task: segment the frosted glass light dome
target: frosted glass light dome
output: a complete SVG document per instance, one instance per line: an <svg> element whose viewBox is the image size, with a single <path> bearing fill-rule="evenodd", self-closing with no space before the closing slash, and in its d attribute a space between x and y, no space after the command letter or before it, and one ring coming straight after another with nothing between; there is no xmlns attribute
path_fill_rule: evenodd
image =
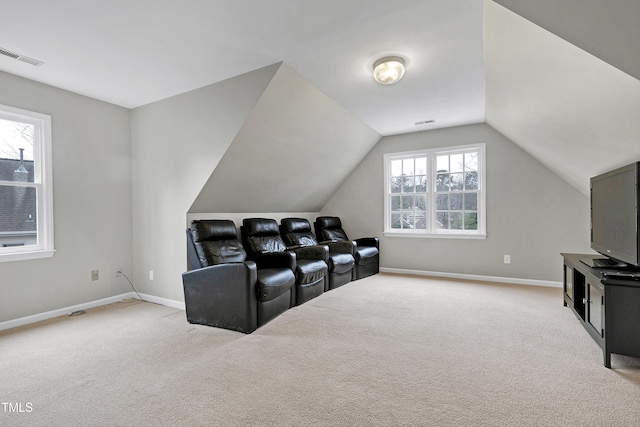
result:
<svg viewBox="0 0 640 427"><path fill-rule="evenodd" d="M376 81L381 84L386 85L394 84L402 78L405 72L404 61L401 57L386 57L376 61L373 66L373 76Z"/></svg>

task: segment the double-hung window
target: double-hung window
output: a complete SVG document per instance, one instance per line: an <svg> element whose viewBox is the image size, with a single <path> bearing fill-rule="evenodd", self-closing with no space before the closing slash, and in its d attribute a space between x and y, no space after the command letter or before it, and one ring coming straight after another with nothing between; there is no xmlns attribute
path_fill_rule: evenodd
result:
<svg viewBox="0 0 640 427"><path fill-rule="evenodd" d="M10 261L49 257L53 255L54 250L53 239L53 218L51 154L51 116L6 106L0 104L0 261Z"/></svg>
<svg viewBox="0 0 640 427"><path fill-rule="evenodd" d="M485 144L471 145L386 154L384 158L385 194L385 235L399 235L423 237L486 238L485 179Z"/></svg>

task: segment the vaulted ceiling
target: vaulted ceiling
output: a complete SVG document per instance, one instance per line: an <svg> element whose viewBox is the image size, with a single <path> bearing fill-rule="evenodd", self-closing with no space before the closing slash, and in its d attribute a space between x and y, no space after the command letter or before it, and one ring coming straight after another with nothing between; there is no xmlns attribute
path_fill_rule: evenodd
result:
<svg viewBox="0 0 640 427"><path fill-rule="evenodd" d="M597 0L581 0L581 8L572 0L573 8L554 7L558 3L545 0L527 3L517 0L502 0L501 3L513 4L543 20L543 24L551 28L559 27L573 39L583 40L582 33L586 29L597 36L588 38L585 48L593 50L593 54L575 45L493 2L487 2L485 12L486 116L486 122L509 138L583 193L589 195L589 178L602 172L640 160L640 80L595 56L595 54L604 51L612 62L625 64L631 71L640 69L640 49L634 41L640 38L626 40L634 34L640 36L636 25L628 26L628 20L613 21L609 19L593 20L593 14L602 9L604 3ZM608 51L606 47L617 43L627 46L626 55L619 55ZM640 19L640 1L623 10ZM608 8L623 7L626 0L606 2ZM542 14L539 7L545 5L558 14ZM602 16L621 15L625 13L620 10ZM573 22L563 27L558 22ZM633 56L635 61L627 61L626 56ZM575 21L582 22L583 26L576 25Z"/></svg>
<svg viewBox="0 0 640 427"><path fill-rule="evenodd" d="M0 70L127 107L133 108L246 73L281 61L348 114L382 136L486 121L586 194L589 176L640 158L640 57L638 51L640 3L635 0L568 0L560 5L556 1L496 0L330 0L319 2L288 0L250 0L239 2L220 0L178 2L171 0L114 0L110 2L14 0L0 0L0 49L44 62L38 67L0 54ZM393 86L380 86L371 79L370 70L374 60L386 55L400 55L408 62L405 78ZM414 123L433 119L436 123L425 128ZM269 96L277 82L265 92Z"/></svg>

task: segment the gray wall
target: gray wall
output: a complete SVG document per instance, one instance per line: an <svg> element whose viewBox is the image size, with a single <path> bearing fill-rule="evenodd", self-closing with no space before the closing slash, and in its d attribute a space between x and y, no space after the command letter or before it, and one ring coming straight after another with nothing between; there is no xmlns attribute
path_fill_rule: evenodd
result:
<svg viewBox="0 0 640 427"><path fill-rule="evenodd" d="M208 212L317 212L323 206L361 160L382 137L316 88L286 64L280 64L278 70L190 209L191 213Z"/></svg>
<svg viewBox="0 0 640 427"><path fill-rule="evenodd" d="M379 139L379 135L319 91L284 63L274 65L133 110L133 201L135 279L142 292L174 301L183 301L181 274L186 270L186 245L184 230L188 222L187 213L207 218L255 217L305 216L318 211ZM340 159L333 159L336 151L344 153Z"/></svg>
<svg viewBox="0 0 640 427"><path fill-rule="evenodd" d="M0 103L52 115L53 127L55 233L57 253L50 259L0 263L0 322L129 292L129 284L122 278L114 278L115 268L122 266L142 293L180 302L183 298L180 274L186 269L185 230L188 211L277 71L277 64L223 82L139 108L132 111L0 72ZM588 199L488 125L473 125L383 138L364 159L319 213L340 215L352 237L374 235L381 236L382 267L561 281L559 251L588 252ZM471 143L487 143L487 171L488 236L487 240L453 240L382 237L383 217L382 157L384 153ZM101 279L95 283L90 280L90 270L100 269ZM501 261L504 254L512 255L512 264L506 267ZM300 216L314 218L315 212L303 212ZM266 215L256 206L254 216ZM149 269L154 271L154 280L149 280ZM280 218L284 212L267 215Z"/></svg>
<svg viewBox="0 0 640 427"><path fill-rule="evenodd" d="M381 267L426 271L551 281L562 281L562 261L559 252L589 252L589 201L587 197L485 123L388 137L383 138L324 207L320 213L340 216L350 237L380 236ZM438 239L383 236L383 155L387 153L477 143L486 142L487 192L487 239L483 240ZM511 255L512 264L506 266L502 260L505 254Z"/></svg>
<svg viewBox="0 0 640 427"><path fill-rule="evenodd" d="M184 300L181 275L186 269L186 241L184 232L187 224L187 212L254 107L279 67L275 64L231 79L134 109L132 115L133 169L133 210L135 282L143 293L175 301ZM154 279L150 279L149 271L154 271Z"/></svg>
<svg viewBox="0 0 640 427"><path fill-rule="evenodd" d="M36 314L121 294L131 290L125 278L115 278L115 268L123 267L126 275L132 274L132 229L131 212L132 202L131 167L130 110L0 72L0 103L11 106L50 115L52 120L55 255L47 259L0 263L0 322ZM90 272L97 269L100 273L100 281L91 281Z"/></svg>

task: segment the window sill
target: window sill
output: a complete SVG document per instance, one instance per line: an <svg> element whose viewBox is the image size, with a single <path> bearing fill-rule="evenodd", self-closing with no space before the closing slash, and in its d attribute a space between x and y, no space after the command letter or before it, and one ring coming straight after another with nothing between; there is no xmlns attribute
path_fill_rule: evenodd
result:
<svg viewBox="0 0 640 427"><path fill-rule="evenodd" d="M34 251L29 251L8 253L0 254L0 262L20 261L36 259L49 258L53 256L56 250L32 250Z"/></svg>
<svg viewBox="0 0 640 427"><path fill-rule="evenodd" d="M409 233L389 232L385 232L382 234L386 237L395 237L418 238L423 238L446 239L462 239L481 240L485 240L488 236L485 234L476 234L454 233Z"/></svg>

